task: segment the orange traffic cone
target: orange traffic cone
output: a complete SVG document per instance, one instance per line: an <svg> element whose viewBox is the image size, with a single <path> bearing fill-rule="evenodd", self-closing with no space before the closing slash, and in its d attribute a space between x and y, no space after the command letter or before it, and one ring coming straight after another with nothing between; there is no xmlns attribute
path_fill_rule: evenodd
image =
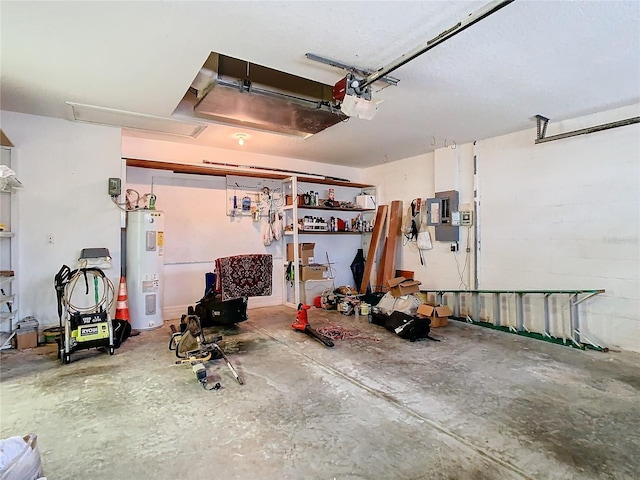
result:
<svg viewBox="0 0 640 480"><path fill-rule="evenodd" d="M115 320L122 320L130 322L130 320L127 295L126 280L123 275L120 279L115 316Z"/></svg>

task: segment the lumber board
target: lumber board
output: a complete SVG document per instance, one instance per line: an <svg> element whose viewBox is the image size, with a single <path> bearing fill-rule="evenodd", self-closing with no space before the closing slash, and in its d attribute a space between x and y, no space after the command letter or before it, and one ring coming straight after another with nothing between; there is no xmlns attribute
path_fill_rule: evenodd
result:
<svg viewBox="0 0 640 480"><path fill-rule="evenodd" d="M376 252L385 227L388 209L388 205L380 205L377 210L374 227L365 265L365 268L362 281L360 286L359 293L364 294L369 286L371 273L375 262Z"/></svg>
<svg viewBox="0 0 640 480"><path fill-rule="evenodd" d="M396 251L398 240L401 235L401 229L403 214L403 201L392 201L389 214L389 227L385 251L384 254L384 266L382 280L382 285L386 286L388 281L395 276Z"/></svg>
<svg viewBox="0 0 640 480"><path fill-rule="evenodd" d="M377 272L376 281L375 288L376 286L375 292L384 292L385 288L383 280L383 276L385 261L385 256L387 241L387 237L385 237L383 246L382 251L383 252L380 259L380 264Z"/></svg>

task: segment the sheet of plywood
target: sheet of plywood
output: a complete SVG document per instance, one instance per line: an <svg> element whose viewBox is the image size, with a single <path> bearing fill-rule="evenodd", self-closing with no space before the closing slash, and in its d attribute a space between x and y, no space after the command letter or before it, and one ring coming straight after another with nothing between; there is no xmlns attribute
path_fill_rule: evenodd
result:
<svg viewBox="0 0 640 480"><path fill-rule="evenodd" d="M393 201L391 204L389 216L389 229L384 254L384 266L381 286L382 285L387 285L388 280L394 277L395 271L396 250L401 234L401 229L403 214L403 201Z"/></svg>
<svg viewBox="0 0 640 480"><path fill-rule="evenodd" d="M374 265L377 249L385 227L388 209L388 205L380 205L377 210L374 227L365 265L365 268L362 281L359 292L362 294L366 293L367 287L369 286L371 273Z"/></svg>

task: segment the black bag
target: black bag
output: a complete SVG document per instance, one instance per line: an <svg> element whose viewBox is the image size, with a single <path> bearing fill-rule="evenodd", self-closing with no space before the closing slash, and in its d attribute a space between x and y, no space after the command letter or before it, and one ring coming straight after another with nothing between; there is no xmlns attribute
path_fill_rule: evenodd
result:
<svg viewBox="0 0 640 480"><path fill-rule="evenodd" d="M116 349L130 336L132 328L130 323L124 320L115 319L112 320L113 332L113 336L114 346Z"/></svg>
<svg viewBox="0 0 640 480"><path fill-rule="evenodd" d="M356 255L353 260L350 266L353 276L356 288L358 290L361 286L364 274L365 266L365 260L363 252L363 249L358 249ZM369 289L369 287L366 288Z"/></svg>
<svg viewBox="0 0 640 480"><path fill-rule="evenodd" d="M214 290L210 290L203 298L196 303L195 308L189 308L189 310L199 317L201 325L204 328L215 326L228 326L248 319L247 310L248 298L244 297L223 302L220 294L216 294Z"/></svg>
<svg viewBox="0 0 640 480"><path fill-rule="evenodd" d="M413 342L421 338L429 338L430 328L430 319L411 316L402 312L394 311L386 318L384 326L386 329L395 333L400 337Z"/></svg>
<svg viewBox="0 0 640 480"><path fill-rule="evenodd" d="M384 327L388 319L387 315L380 312L379 309L373 309L371 316L371 323Z"/></svg>

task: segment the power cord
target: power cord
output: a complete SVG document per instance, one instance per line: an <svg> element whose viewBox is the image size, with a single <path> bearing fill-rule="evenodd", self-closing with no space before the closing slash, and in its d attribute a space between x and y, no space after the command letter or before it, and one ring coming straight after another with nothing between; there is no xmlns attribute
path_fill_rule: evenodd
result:
<svg viewBox="0 0 640 480"><path fill-rule="evenodd" d="M465 250L465 260L462 271L461 273L460 269L460 265L458 261L457 253L454 251L453 253L456 264L458 274L460 281L459 287L464 286L464 290L468 290L470 288L467 284L464 279L464 274L467 268L469 259L469 242L470 228L467 228L467 234Z"/></svg>

